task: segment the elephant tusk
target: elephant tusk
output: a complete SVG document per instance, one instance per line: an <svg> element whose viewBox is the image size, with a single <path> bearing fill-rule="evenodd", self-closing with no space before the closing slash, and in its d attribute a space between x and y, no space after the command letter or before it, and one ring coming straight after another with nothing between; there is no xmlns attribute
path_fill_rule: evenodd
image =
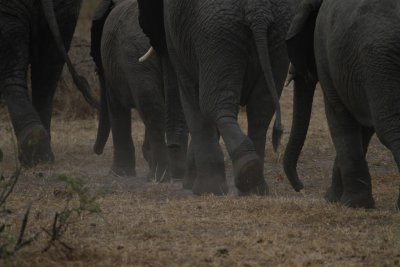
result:
<svg viewBox="0 0 400 267"><path fill-rule="evenodd" d="M156 52L152 46L151 46L147 52L141 57L139 58L139 62L141 63L146 61L153 57L156 53Z"/></svg>

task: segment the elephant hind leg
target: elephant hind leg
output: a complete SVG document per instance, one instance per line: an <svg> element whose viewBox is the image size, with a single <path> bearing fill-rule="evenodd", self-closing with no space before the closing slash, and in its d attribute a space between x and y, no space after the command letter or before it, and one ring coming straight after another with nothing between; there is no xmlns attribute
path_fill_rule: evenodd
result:
<svg viewBox="0 0 400 267"><path fill-rule="evenodd" d="M219 136L215 122L211 119L204 116L201 112L198 100L193 94L196 87L189 79L184 80L183 72L178 72L181 74L179 84L182 94L182 105L191 136L191 142L189 148L187 160L187 167L185 175L184 189L192 189L193 194L200 195L212 194L217 195L224 195L228 193L228 187L225 176L224 156L219 143Z"/></svg>
<svg viewBox="0 0 400 267"><path fill-rule="evenodd" d="M19 158L22 165L29 167L44 162L49 162L54 159L50 146L50 139L48 133L43 127L40 119L30 100L27 87L27 72L30 58L31 34L29 24L21 17L16 10L12 10L12 14L0 12L0 56L1 60L0 67L0 89L3 97L8 108L12 124L18 141L19 153Z"/></svg>
<svg viewBox="0 0 400 267"><path fill-rule="evenodd" d="M343 192L343 186L342 179L339 166L338 163L338 159L336 156L333 166L332 177L332 181L331 186L330 186L325 194L324 198L329 202L339 202L342 196ZM364 157L365 157L368 150L368 147L373 134L374 134L374 129L369 127L362 127L362 141Z"/></svg>
<svg viewBox="0 0 400 267"><path fill-rule="evenodd" d="M366 160L365 155L364 143L368 143L372 134L366 132L364 138L363 128L350 113L341 102L329 103L326 100L326 113L331 134L337 155L336 160L338 168L340 172L343 189L343 192L340 198L340 203L350 207L369 208L374 208L375 204L372 195L372 188L371 179Z"/></svg>
<svg viewBox="0 0 400 267"><path fill-rule="evenodd" d="M37 25L39 30L34 33L33 42L31 50L31 69L32 91L32 99L33 105L37 111L46 130L50 133L50 128L54 96L63 68L65 61L54 39L53 35L48 28L47 23L43 17ZM60 30L63 40L65 48L69 50L70 45L78 17L79 1L75 3L68 3L57 5L55 10Z"/></svg>
<svg viewBox="0 0 400 267"><path fill-rule="evenodd" d="M238 123L237 118L239 107L239 103L242 91L244 75L244 71L246 68L246 59L235 58L233 62L230 56L224 57L219 58L205 66L203 71L201 68L200 85L200 105L203 116L214 121L224 141L232 161L236 186L241 194L255 193L260 195L264 195L268 194L268 188L263 176L263 163L256 151L253 143L251 139L243 133ZM209 65L214 66L211 70L206 67Z"/></svg>

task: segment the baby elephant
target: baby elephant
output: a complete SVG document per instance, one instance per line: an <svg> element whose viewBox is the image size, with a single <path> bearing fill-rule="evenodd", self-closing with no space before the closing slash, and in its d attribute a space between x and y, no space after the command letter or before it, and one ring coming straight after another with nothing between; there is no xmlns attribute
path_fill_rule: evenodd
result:
<svg viewBox="0 0 400 267"><path fill-rule="evenodd" d="M331 135L336 151L336 155L332 175L332 184L325 196L328 201L340 203L352 207L374 208L374 202L370 175L365 157L371 137L375 132L383 144L391 151L398 166L400 166L400 100L399 96L400 84L400 6L399 0L304 0L299 7L287 36L287 44L290 59L295 69L295 81L294 116L292 130L284 161L285 169L289 179L296 190L300 190L302 186L296 171L297 160L305 138L310 117L314 89L317 81L320 81L325 97L325 109Z"/></svg>
<svg viewBox="0 0 400 267"><path fill-rule="evenodd" d="M113 1L105 0L99 6L92 25L92 49L91 53L96 63L102 90L101 111L96 143L94 147L95 154L101 154L108 138L111 126L114 149L114 157L111 171L118 175L135 176L135 151L131 133L131 109L135 108L138 112L145 125L145 139L142 147L144 156L150 167L149 177L158 181L166 180L171 175L175 178L179 178L184 174L185 152L185 146L180 147L174 146L167 148L165 140L165 129L166 125L163 86L163 74L158 57L153 57L142 64L138 61L141 56L146 53L149 43L147 37L143 34L138 22L137 2L133 0L118 1L113 7ZM181 140L184 145L187 140Z"/></svg>

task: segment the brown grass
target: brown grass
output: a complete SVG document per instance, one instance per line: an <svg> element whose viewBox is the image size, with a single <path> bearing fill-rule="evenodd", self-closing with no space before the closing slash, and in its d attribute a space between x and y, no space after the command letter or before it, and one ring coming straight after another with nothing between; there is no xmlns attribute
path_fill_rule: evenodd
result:
<svg viewBox="0 0 400 267"><path fill-rule="evenodd" d="M322 265L345 266L387 266L400 265L400 214L394 209L398 188L398 173L390 154L374 137L368 156L372 176L377 209L372 211L356 210L325 203L321 198L328 184L334 151L329 137L323 111L322 96L318 89L310 131L299 167L307 189L303 194L295 193L284 178L279 157L267 147L266 173L272 192L271 197L236 197L233 187L228 197L196 197L187 191L183 191L179 182L164 184L152 184L145 181L147 167L140 153L140 144L143 139L143 126L139 121L134 122L134 138L138 154L138 177L121 178L108 174L112 156L112 143L107 145L104 155L96 157L91 151L96 129L96 119L68 120L56 116L53 126L53 146L56 157L56 164L40 166L25 171L8 206L17 211L13 216L15 232L19 225L26 205L33 201L29 231L32 232L40 226L49 226L55 211L62 208L63 198L57 194L63 188L56 178L60 173L84 178L94 190L104 191L99 201L103 210L102 215L78 219L66 234L65 241L76 249L68 258L53 249L43 254L39 252L45 243L43 235L35 245L25 249L7 263L11 266L263 266L309 266ZM7 120L3 116L1 120L1 146L5 153L4 171L11 172L13 168L13 149ZM282 98L286 133L290 127L292 89L286 88ZM246 126L245 116L240 114L241 125ZM228 165L229 181L232 185L231 171Z"/></svg>

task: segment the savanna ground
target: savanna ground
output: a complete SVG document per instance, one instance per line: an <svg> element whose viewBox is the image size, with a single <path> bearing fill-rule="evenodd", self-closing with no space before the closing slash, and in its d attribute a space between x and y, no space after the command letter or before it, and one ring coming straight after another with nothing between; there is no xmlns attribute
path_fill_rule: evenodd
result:
<svg viewBox="0 0 400 267"><path fill-rule="evenodd" d="M374 136L367 156L373 181L373 191L377 208L371 211L351 209L324 202L322 198L329 183L334 154L325 118L321 91L317 89L309 134L299 164L299 172L307 188L302 194L294 192L282 172L281 155L272 152L269 137L265 170L271 193L269 197L237 197L233 186L229 195L221 197L209 196L199 197L181 189L181 183L177 181L164 184L146 182L147 165L141 154L141 143L143 139L143 126L136 116L133 122L134 139L137 150L137 177L117 177L108 173L112 158L112 143L110 139L102 156L96 156L92 151L96 133L97 121L93 111L83 103L79 94L75 92L67 75L60 84L52 128L52 141L56 162L50 165L43 165L24 171L6 206L14 212L9 216L11 233L17 234L26 208L32 202L32 208L27 229L28 235L43 227L51 225L55 212L61 210L65 204L64 185L56 178L61 174L84 179L94 192L100 192L98 200L102 210L102 214L77 217L69 227L62 240L74 249L67 255L54 248L44 253L40 252L46 244L46 237L43 233L32 245L26 247L7 260L0 261L0 266L268 266L310 266L321 265L344 266L387 266L400 265L400 214L395 208L399 187L399 175L391 155ZM96 1L85 1L81 22L77 32L78 38L72 51L76 63L96 87L91 63L88 58L87 43L88 20ZM15 154L13 137L6 110L2 105L0 116L0 146L5 154L2 170L9 175L15 168ZM290 128L293 92L291 88L285 88L281 100L285 130L281 152L286 144ZM228 180L232 184L230 162L226 157ZM246 127L245 115L240 113L241 126Z"/></svg>

